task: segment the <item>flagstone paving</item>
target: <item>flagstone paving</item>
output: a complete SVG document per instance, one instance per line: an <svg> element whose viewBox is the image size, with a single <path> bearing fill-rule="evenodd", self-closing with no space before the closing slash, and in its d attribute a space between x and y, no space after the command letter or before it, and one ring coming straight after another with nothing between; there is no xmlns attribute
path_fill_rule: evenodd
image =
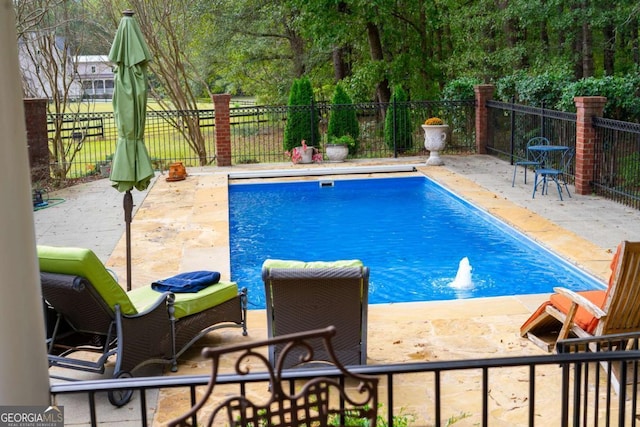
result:
<svg viewBox="0 0 640 427"><path fill-rule="evenodd" d="M444 167L425 167L423 159L345 163L339 167L357 167L363 165L416 163L416 174L425 174L481 208L506 221L535 240L604 281L608 278L611 253L620 240L640 240L640 216L637 211L593 196L574 196L561 202L552 194L531 200L531 183L524 185L521 176L517 177L515 186L511 187L512 165L489 156L444 156ZM167 182L161 174L146 194L139 194L132 229L132 275L134 287L183 271L207 268L220 271L225 279L230 277L227 185L229 172L270 168L287 170L301 166L280 164L239 166L228 168L193 168L185 181ZM462 359L541 354L541 350L518 336L519 326L547 295L515 296L494 298L416 303L371 305L369 311L368 351L370 364ZM492 378L491 425L516 425L526 418L526 373L515 380L506 372L507 377ZM249 310L249 337L242 337L239 330L230 329L212 333L182 356L177 375L209 373L208 363L199 356L202 346L227 344L266 338L266 316L264 310ZM430 409L425 404L425 380L418 377L406 377L396 392L396 402L421 420L418 426L431 421ZM101 257L117 274L121 283L126 283L124 225L108 215L112 225L101 224L111 231L112 253ZM464 392L476 389L478 378L463 375L450 378L445 386L457 387L446 398L448 416L454 415L467 395L479 402L477 394ZM188 407L187 398L172 391L161 390L155 409L154 424L160 425ZM38 243L54 244L57 226L70 235L74 231L64 221L46 210L34 213ZM95 241L91 232L93 226L100 228L100 213L96 212L92 220L75 223L76 237L66 235L61 244L92 247ZM559 411L558 395L543 393L537 405L542 413ZM537 374L550 391L559 380L558 367L548 367ZM86 188L101 188L100 193L112 201L118 199L117 191L92 182ZM470 418L455 425L474 425ZM58 210L73 217L69 209ZM321 169L328 165L311 165ZM121 209L121 205L104 209Z"/></svg>

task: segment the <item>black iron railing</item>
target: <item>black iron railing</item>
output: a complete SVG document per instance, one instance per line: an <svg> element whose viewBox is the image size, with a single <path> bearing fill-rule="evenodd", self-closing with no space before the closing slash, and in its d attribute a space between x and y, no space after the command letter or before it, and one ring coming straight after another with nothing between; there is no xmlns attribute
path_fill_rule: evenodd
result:
<svg viewBox="0 0 640 427"><path fill-rule="evenodd" d="M420 101L397 103L396 106L407 110L409 123L401 123L394 127L406 125L411 129L411 144L400 148L385 138L385 126L393 126L388 123L387 112L391 104L375 103L367 103L347 105L333 105L325 103L291 107L283 106L256 106L231 108L232 146L232 159L234 164L277 162L287 161L283 144L285 127L289 111L293 108L305 111L310 118L319 117L319 126L320 139L316 141L305 141L309 145L314 145L322 151L328 142L327 128L331 115L332 109L353 109L356 113L360 130L357 153L350 156L354 158L385 158L424 153L424 137L420 125L429 117L438 116L451 126L451 137L447 150L451 152L475 152L475 105L473 100L467 101Z"/></svg>
<svg viewBox="0 0 640 427"><path fill-rule="evenodd" d="M382 420L387 426L402 425L407 421L406 414L412 414L409 425L450 425L451 421L464 418L472 425L485 426L508 423L526 426L543 425L565 426L574 425L614 425L635 426L637 422L638 379L637 370L640 353L635 344L622 351L606 351L584 352L584 343L574 343L572 352L550 355L383 365L353 366L348 369L355 373L378 376L382 385L380 391ZM110 414L98 414L96 399L105 399L102 392L126 388L135 390L134 401L139 407L141 426L151 425L146 408L153 407L157 402L148 401L149 391L172 389L172 400L187 399L193 404L199 389L207 384L209 376L172 376L96 381L89 381L52 385L51 390L54 401L66 395L75 394L86 396L86 406L84 410L92 425L97 425ZM245 392L251 383L264 383L267 390L269 377L267 373L255 372L245 376L225 375L219 376L215 387L231 387L234 393ZM617 393L605 376L595 376L600 362L613 365L627 363L630 374L624 393ZM288 370L282 377L292 384L297 380L318 376L338 376L339 371L332 369L299 370ZM411 393L422 401L417 406L407 407L403 398L404 384L412 384ZM509 394L506 398L514 404L507 409L495 403L496 396L503 391ZM498 372L502 374L500 383L493 378ZM166 419L180 414L164 415Z"/></svg>
<svg viewBox="0 0 640 427"><path fill-rule="evenodd" d="M425 101L402 103L397 106L408 109L412 141L407 148L397 149L392 142L385 141L385 115L389 104L371 103L336 106L322 103L305 106L263 106L249 105L230 108L230 118L232 151L231 156L233 164L280 162L287 161L283 144L286 121L292 108L309 110L309 117L319 117L319 141L307 141L307 145L314 145L322 151L328 141L327 128L332 108L353 108L356 112L360 126L357 151L351 158L384 158L425 153L423 143L424 137L420 126L426 118L437 115L451 126L451 139L448 144L447 152L475 152L475 141L474 100L466 101ZM187 167L213 163L215 156L215 110L210 110L188 111L149 111L146 118L145 143L156 169L166 169L169 163L179 161ZM55 153L54 158L63 163L60 167L68 168L67 177L74 178L100 173L100 166L111 161L117 142L117 131L113 113L69 113L62 115L48 115L48 127L51 153ZM197 152L189 137L187 128L192 123L197 123L204 143L203 159Z"/></svg>
<svg viewBox="0 0 640 427"><path fill-rule="evenodd" d="M595 193L604 197L640 209L640 124L593 117L593 125L596 130L594 141L595 161L593 165L593 178L591 185ZM554 144L576 148L576 114L490 100L487 104L490 110L490 139L487 148L488 152L513 162L524 159L526 155L526 144L529 139L536 136L544 136ZM569 170L568 176L572 181L575 159Z"/></svg>
<svg viewBox="0 0 640 427"><path fill-rule="evenodd" d="M488 153L507 159L512 163L526 158L526 144L529 139L540 136L545 137L553 144L567 146L575 149L576 135L576 114L523 105L494 101L488 101L487 106L490 112L490 134L487 149Z"/></svg>
<svg viewBox="0 0 640 427"><path fill-rule="evenodd" d="M388 158L409 155L426 155L423 145L424 137L420 126L427 117L438 116L451 126L450 137L446 149L447 153L475 153L475 105L473 100L465 101L415 101L396 105L408 109L412 142L401 150L385 138L385 121L389 104L371 103L336 106L322 103L304 107L318 111L320 135L319 140L314 142L322 152L328 140L327 127L332 108L352 108L356 110L360 128L357 154L351 154L350 158ZM112 157L117 140L117 133L112 113L78 113L61 115L48 115L50 149L57 164L52 164L52 176L61 176L55 169L68 169L67 178L75 178L100 173ZM596 152L592 184L596 194L640 209L640 125L595 117L593 123L597 131L594 148ZM554 144L576 147L576 114L496 101L489 101L489 138L487 152L512 162L526 158L526 141L535 136L545 136ZM145 142L157 170L167 169L169 162L182 161L186 167L213 163L215 159L215 110L196 111L149 111L146 122ZM249 105L230 108L232 164L263 163L287 161L283 145L284 131L290 107ZM187 123L198 123L205 149L198 156L187 135ZM569 170L569 180L573 179L573 164Z"/></svg>
<svg viewBox="0 0 640 427"><path fill-rule="evenodd" d="M602 196L630 206L636 209L640 208L640 124L601 118L594 118L593 122L597 131L595 151L594 178L591 184L595 193Z"/></svg>
<svg viewBox="0 0 640 427"><path fill-rule="evenodd" d="M61 115L49 114L48 119L48 128L49 146L54 162L63 162L65 165L52 165L52 175L57 176L61 175L53 172L57 167L65 166L67 178L76 178L100 173L100 166L110 162L117 144L117 130L113 112L106 113L69 113ZM156 170L166 170L170 162L181 161L187 166L200 166L200 158L190 143L188 136L188 121L195 121L200 129L205 145L206 161L212 161L215 157L214 118L214 110L201 110L197 111L147 111L145 130L145 144Z"/></svg>

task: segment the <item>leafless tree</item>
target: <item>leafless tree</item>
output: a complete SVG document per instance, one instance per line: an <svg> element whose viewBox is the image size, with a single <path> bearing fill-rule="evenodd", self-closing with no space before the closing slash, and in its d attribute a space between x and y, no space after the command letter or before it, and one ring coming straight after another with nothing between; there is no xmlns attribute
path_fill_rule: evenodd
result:
<svg viewBox="0 0 640 427"><path fill-rule="evenodd" d="M71 109L72 101L76 101L81 97L82 89L74 64L82 44L82 36L73 31L74 24L82 20L80 4L76 2L44 0L14 1L16 9L19 53L24 97L48 98L48 110L52 115L50 142L50 157L51 171L55 179L62 180L66 179L74 158L79 151L84 140L80 122L77 115L79 109ZM80 137L71 138L72 134Z"/></svg>
<svg viewBox="0 0 640 427"><path fill-rule="evenodd" d="M192 150L196 153L202 166L209 164L215 159L207 150L199 119L197 97L192 88L193 82L199 82L211 96L207 84L198 74L189 56L189 44L193 42L194 16L192 8L192 2L184 0L129 0L125 2L105 0L111 7L113 17L119 19L121 11L126 7L133 10L153 57L149 67L153 79L160 83L151 88L154 97L162 107L163 111L176 110L185 113L178 115L169 115L165 117L184 137Z"/></svg>
<svg viewBox="0 0 640 427"><path fill-rule="evenodd" d="M26 33L37 29L41 29L44 24L46 15L49 10L58 6L65 1L63 0L17 0L13 1L16 18L16 30L19 39Z"/></svg>

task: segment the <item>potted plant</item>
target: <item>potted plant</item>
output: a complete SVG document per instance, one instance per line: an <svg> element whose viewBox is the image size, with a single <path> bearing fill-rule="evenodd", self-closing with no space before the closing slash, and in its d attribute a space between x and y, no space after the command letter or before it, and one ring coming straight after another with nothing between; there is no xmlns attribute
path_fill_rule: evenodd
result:
<svg viewBox="0 0 640 427"><path fill-rule="evenodd" d="M322 162L322 154L314 147L307 145L305 140L302 139L301 146L295 147L290 151L285 151L285 155L290 158L293 163L296 164L298 163L307 164L314 162Z"/></svg>
<svg viewBox="0 0 640 427"><path fill-rule="evenodd" d="M427 119L422 126L425 136L424 146L430 153L426 163L428 165L443 165L444 163L440 157L439 152L445 149L449 126L445 124L439 117L432 117Z"/></svg>
<svg viewBox="0 0 640 427"><path fill-rule="evenodd" d="M325 150L328 160L332 162L343 162L346 158L351 150L355 147L356 143L355 139L350 135L344 135L332 138L328 144L326 145Z"/></svg>
<svg viewBox="0 0 640 427"><path fill-rule="evenodd" d="M113 155L109 155L103 160L99 162L99 168L100 176L104 178L108 178L110 176L111 172L111 167Z"/></svg>
<svg viewBox="0 0 640 427"><path fill-rule="evenodd" d="M100 176L103 178L107 178L110 176L111 170L111 162L107 161L101 161L99 165Z"/></svg>

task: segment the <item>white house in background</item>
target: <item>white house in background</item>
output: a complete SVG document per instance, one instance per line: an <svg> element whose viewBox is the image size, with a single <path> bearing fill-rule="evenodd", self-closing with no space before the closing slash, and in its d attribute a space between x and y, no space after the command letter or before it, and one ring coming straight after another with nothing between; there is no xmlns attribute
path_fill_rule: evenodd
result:
<svg viewBox="0 0 640 427"><path fill-rule="evenodd" d="M23 88L24 96L30 98L45 98L52 99L55 93L62 94L66 93L71 100L88 99L112 99L114 87L114 77L113 66L108 60L107 55L83 55L74 56L65 50L64 38L58 36L54 37L55 43L43 54L40 50L41 46L48 46L45 36L34 33L26 33L19 41L18 46L20 65L23 81ZM58 91L53 91L54 80Z"/></svg>
<svg viewBox="0 0 640 427"><path fill-rule="evenodd" d="M114 71L113 66L109 61L107 55L88 55L84 56L77 56L75 59L75 66L77 74L82 86L83 94L83 99L111 99L114 89Z"/></svg>
<svg viewBox="0 0 640 427"><path fill-rule="evenodd" d="M62 96L66 93L69 98L78 99L82 93L82 87L75 74L73 62L68 50L65 51L65 46L63 37L47 34L41 34L34 32L24 34L18 41L18 54L23 85L23 95L28 98L44 98L51 99L55 96Z"/></svg>

